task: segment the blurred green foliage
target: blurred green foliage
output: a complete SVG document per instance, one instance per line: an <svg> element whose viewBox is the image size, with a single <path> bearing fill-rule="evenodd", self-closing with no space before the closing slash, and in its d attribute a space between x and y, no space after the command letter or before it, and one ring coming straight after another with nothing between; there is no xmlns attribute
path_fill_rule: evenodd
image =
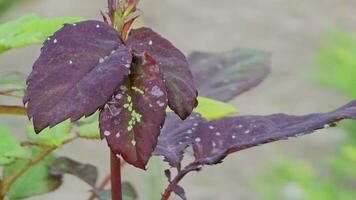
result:
<svg viewBox="0 0 356 200"><path fill-rule="evenodd" d="M344 200L356 200L356 123L351 121L345 121L339 125L345 130L346 135L344 143L339 146L338 152L334 155L327 158L327 163L323 162L317 167L305 161L289 159L283 159L273 164L268 168L263 176L252 181L252 185L263 198L269 200ZM332 30L328 35L320 50L316 55L316 60L317 66L312 74L313 81L321 85L325 86L342 93L348 99L356 99L356 34L347 33L340 30Z"/></svg>
<svg viewBox="0 0 356 200"><path fill-rule="evenodd" d="M35 14L29 14L24 16L23 16L16 20L5 23L0 25L0 53L2 53L13 48L21 47L33 44L39 44L43 42L46 38L62 27L64 23L71 23L81 21L81 19L76 17L65 17L47 18L43 18Z"/></svg>
<svg viewBox="0 0 356 200"><path fill-rule="evenodd" d="M4 11L5 11L9 8L15 3L19 1L20 0L0 0L0 15L4 13Z"/></svg>

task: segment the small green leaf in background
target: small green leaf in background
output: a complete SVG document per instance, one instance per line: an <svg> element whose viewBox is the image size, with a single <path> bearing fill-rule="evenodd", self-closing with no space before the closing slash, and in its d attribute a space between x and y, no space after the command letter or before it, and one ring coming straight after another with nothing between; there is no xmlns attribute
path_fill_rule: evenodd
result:
<svg viewBox="0 0 356 200"><path fill-rule="evenodd" d="M99 122L98 121L82 125L77 128L76 127L76 131L80 137L88 139L100 139L99 124Z"/></svg>
<svg viewBox="0 0 356 200"><path fill-rule="evenodd" d="M335 179L328 177L318 177L315 170L312 165L304 161L285 159L287 160L282 160L269 167L264 175L258 178L252 182L252 185L263 198L267 200L320 200L318 199L327 200L336 200L334 199L350 200L354 199L356 192L351 189L348 189Z"/></svg>
<svg viewBox="0 0 356 200"><path fill-rule="evenodd" d="M39 44L43 42L46 38L62 27L64 23L72 23L80 21L82 19L75 17L64 17L46 18L42 18L35 14L29 14L18 19L10 22L0 25L0 53L2 53L13 48L15 48L33 44Z"/></svg>
<svg viewBox="0 0 356 200"><path fill-rule="evenodd" d="M0 14L1 16L4 12L5 11L9 9L7 8L9 8L15 3L19 2L19 0L0 0Z"/></svg>
<svg viewBox="0 0 356 200"><path fill-rule="evenodd" d="M81 137L87 139L100 139L99 122L99 118L98 120L99 114L98 112L97 112L92 115L87 117L84 117L78 121L78 125L75 130L78 134Z"/></svg>
<svg viewBox="0 0 356 200"><path fill-rule="evenodd" d="M199 96L198 99L198 105L194 110L193 112L195 112L199 113L205 118L210 120L217 119L233 114L237 112L236 108L226 103L209 98Z"/></svg>
<svg viewBox="0 0 356 200"><path fill-rule="evenodd" d="M356 34L352 34L339 30L332 30L329 34L324 43L321 49L316 56L317 66L315 71L313 74L313 78L317 81L327 86L342 92L350 99L356 99L356 92L355 88L356 82Z"/></svg>
<svg viewBox="0 0 356 200"><path fill-rule="evenodd" d="M198 105L193 111L193 112L199 113L205 118L209 120L218 119L229 115L234 114L237 112L236 108L224 102L209 98L205 97L198 96ZM171 112L173 111L168 108L167 107L167 112Z"/></svg>
<svg viewBox="0 0 356 200"><path fill-rule="evenodd" d="M49 168L51 164L55 158L55 154L51 154L37 164L33 166L13 183L10 188L6 195L12 200L24 199L32 196L46 193L50 192L58 188L62 183L62 176L54 176L49 174ZM3 175L3 179L5 179L15 172L19 170L28 163L28 159L20 159L13 163L5 167L4 166ZM42 150L38 148L34 148L32 155L34 157L41 153Z"/></svg>
<svg viewBox="0 0 356 200"><path fill-rule="evenodd" d="M336 156L332 157L329 161L329 163L333 171L339 178L344 179L354 179L355 184L356 182L356 146L349 145L345 145L340 148L340 153Z"/></svg>
<svg viewBox="0 0 356 200"><path fill-rule="evenodd" d="M38 134L35 133L34 128L32 125L27 129L27 135L30 140L34 142L36 142L43 145L57 147L61 146L67 140L74 137L75 135L71 133L70 132L72 125L69 119L52 128L47 128Z"/></svg>
<svg viewBox="0 0 356 200"><path fill-rule="evenodd" d="M0 165L3 165L8 164L12 162L17 158L28 158L30 155L20 144L16 139L6 128L2 127L0 127Z"/></svg>
<svg viewBox="0 0 356 200"><path fill-rule="evenodd" d="M24 96L24 92L26 88L26 75L20 73L12 72L9 72L5 73L0 73L0 95L5 95L17 97L22 97Z"/></svg>
<svg viewBox="0 0 356 200"><path fill-rule="evenodd" d="M136 200L138 197L137 193L134 188L131 184L127 182L123 182L122 184L123 200ZM111 200L111 190L107 190L103 189L105 190L94 190L94 193L96 197L100 200Z"/></svg>
<svg viewBox="0 0 356 200"><path fill-rule="evenodd" d="M92 165L88 164L83 164L69 158L63 157L59 157L53 162L51 167L50 168L50 173L53 175L59 176L63 176L65 174L70 174L75 176L82 180L94 188L96 183L98 175L98 171L96 167Z"/></svg>
<svg viewBox="0 0 356 200"><path fill-rule="evenodd" d="M167 184L167 179L164 175L165 166L163 164L161 157L153 156L149 161L147 169L143 183L144 192L145 196L145 200L157 200L161 198L161 195L164 189Z"/></svg>

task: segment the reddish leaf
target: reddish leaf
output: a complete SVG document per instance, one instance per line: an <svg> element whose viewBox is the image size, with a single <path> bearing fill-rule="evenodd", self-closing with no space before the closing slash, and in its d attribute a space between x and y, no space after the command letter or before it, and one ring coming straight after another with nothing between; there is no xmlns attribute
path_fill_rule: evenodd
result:
<svg viewBox="0 0 356 200"><path fill-rule="evenodd" d="M296 137L311 133L316 130L326 128L332 126L337 122L344 119L356 119L356 100L334 111L323 114L318 113L301 116L296 116L281 114L277 114L265 116L248 116L228 117L213 121L200 123L197 129L191 137L194 141L193 146L195 160L182 169L178 168L178 173L170 182L163 195L164 197L168 197L172 191L175 191L179 182L184 176L193 171L199 171L203 165L211 165L220 163L229 154L241 150L255 146L279 140L287 139L291 137ZM184 131L176 133L176 137L186 135ZM176 145L177 141L173 139L171 145ZM163 145L158 143L158 146ZM182 139L183 142L183 137L179 137Z"/></svg>
<svg viewBox="0 0 356 200"><path fill-rule="evenodd" d="M335 111L323 114L312 114L301 116L294 116L282 114L277 114L266 116L249 116L229 117L201 124L198 128L195 138L195 142L193 146L196 160L195 163L206 164L215 164L220 162L228 153L232 153L240 150L267 143L292 137L300 136L311 133L316 130L326 128L343 119L356 119L356 100Z"/></svg>
<svg viewBox="0 0 356 200"><path fill-rule="evenodd" d="M228 101L240 94L258 85L266 78L270 71L269 67L270 61L268 53L262 51L247 49L238 49L236 50L227 52L220 54L195 52L188 56L188 59L193 76L200 95L223 101Z"/></svg>
<svg viewBox="0 0 356 200"><path fill-rule="evenodd" d="M192 134L194 136L197 127L200 123L204 121L200 114L196 113L192 113L187 119L183 121L176 115L172 113L167 114L166 122L162 129L161 134L158 139L158 143L153 155L159 155L164 156L165 160L173 167L180 169L184 151L187 147L193 143L193 139Z"/></svg>
<svg viewBox="0 0 356 200"><path fill-rule="evenodd" d="M27 93L23 101L28 104L28 116L33 119L36 132L39 132L47 126L53 126L70 117L74 121L84 116L91 115L111 97L117 87L123 82L124 76L128 74L132 58L131 54L128 49L121 43L119 33L105 23L97 21L87 21L74 24L68 24L58 31L44 43L40 56L33 66L33 70L27 81L28 85Z"/></svg>
<svg viewBox="0 0 356 200"><path fill-rule="evenodd" d="M100 114L100 129L102 137L106 137L109 145L111 149L114 153L122 155L127 162L140 168L144 168L154 149L157 143L157 138L160 132L160 129L164 122L165 118L165 110L167 106L167 95L163 80L163 75L153 58L146 53L135 58L135 63L133 66L133 70L130 76L130 80L131 86L128 86L126 90L123 86Z"/></svg>
<svg viewBox="0 0 356 200"><path fill-rule="evenodd" d="M184 55L167 40L162 37L149 28L142 28L131 31L126 42L133 50L138 53L147 52L154 57L162 71L163 72L168 94L169 103L169 107L183 119L190 115L193 109L197 104L197 91L194 86L193 78L189 68L188 63Z"/></svg>

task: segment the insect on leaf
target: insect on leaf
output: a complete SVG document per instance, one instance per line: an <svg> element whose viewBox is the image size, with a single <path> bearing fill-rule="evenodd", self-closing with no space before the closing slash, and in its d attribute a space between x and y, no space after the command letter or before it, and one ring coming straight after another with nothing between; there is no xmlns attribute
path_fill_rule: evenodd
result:
<svg viewBox="0 0 356 200"><path fill-rule="evenodd" d="M49 125L51 127L69 118L73 121L80 119L83 116L88 116L92 114L109 100L117 87L123 83L124 78L129 72L129 68L131 64L132 56L129 50L121 42L119 33L107 24L99 21L85 21L74 24L68 24L58 31L45 42L40 56L33 66L33 70L28 79L28 87L24 102L27 103L28 112L28 116L33 119L34 126L37 133Z"/></svg>
<svg viewBox="0 0 356 200"><path fill-rule="evenodd" d="M169 103L169 107L183 119L187 117L197 105L197 91L194 85L193 77L190 71L188 63L184 55L167 40L162 37L149 28L140 28L131 31L126 42L127 45L137 53L148 52L156 61L163 73L167 90Z"/></svg>
<svg viewBox="0 0 356 200"><path fill-rule="evenodd" d="M147 53L144 53L135 57L135 61L130 76L130 85L121 88L118 92L107 105L100 115L100 132L103 139L105 136L112 151L117 154L122 155L127 162L139 168L144 168L148 161L156 145L158 136L165 119L165 110L167 106L167 96L162 73L155 60Z"/></svg>

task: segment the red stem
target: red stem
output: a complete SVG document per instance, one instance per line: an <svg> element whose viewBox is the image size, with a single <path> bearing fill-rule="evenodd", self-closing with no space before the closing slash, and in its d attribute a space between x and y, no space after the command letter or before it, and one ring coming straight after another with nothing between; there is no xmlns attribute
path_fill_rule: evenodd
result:
<svg viewBox="0 0 356 200"><path fill-rule="evenodd" d="M121 163L120 158L118 158L115 154L111 152L111 186L112 196L112 200L122 200L122 195L121 178Z"/></svg>

